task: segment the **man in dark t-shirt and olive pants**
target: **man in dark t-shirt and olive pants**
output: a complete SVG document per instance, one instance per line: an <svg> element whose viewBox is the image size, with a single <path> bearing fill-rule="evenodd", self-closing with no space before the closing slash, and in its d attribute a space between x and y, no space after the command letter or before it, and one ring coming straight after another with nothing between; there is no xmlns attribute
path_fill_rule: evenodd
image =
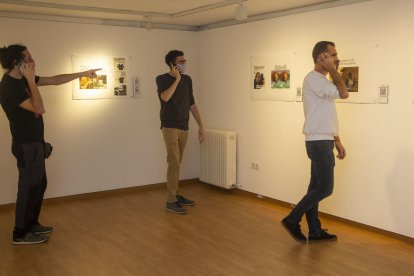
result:
<svg viewBox="0 0 414 276"><path fill-rule="evenodd" d="M179 214L186 214L187 212L182 206L190 206L194 205L194 201L186 198L178 193L179 171L184 150L188 135L189 112L191 111L192 115L199 125L199 142L201 143L204 139L204 128L199 111L193 96L192 81L190 77L184 74L186 62L183 51L173 50L166 55L165 61L171 70L167 73L157 76L156 81L158 94L161 106L160 115L162 132L167 152L167 161L168 165L167 176L167 186L169 194L166 205L166 209L171 212Z"/></svg>

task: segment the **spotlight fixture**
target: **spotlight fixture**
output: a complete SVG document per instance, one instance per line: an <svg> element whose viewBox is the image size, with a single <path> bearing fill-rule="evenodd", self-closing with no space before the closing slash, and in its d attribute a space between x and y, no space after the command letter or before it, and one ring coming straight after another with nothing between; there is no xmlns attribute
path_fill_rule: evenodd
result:
<svg viewBox="0 0 414 276"><path fill-rule="evenodd" d="M241 21L239 20L243 20L247 19L247 7L243 5L243 1L240 1L238 5L235 9L235 19Z"/></svg>
<svg viewBox="0 0 414 276"><path fill-rule="evenodd" d="M152 17L150 16L144 16L144 20L146 21L144 25L144 26L147 30L151 30L153 28Z"/></svg>

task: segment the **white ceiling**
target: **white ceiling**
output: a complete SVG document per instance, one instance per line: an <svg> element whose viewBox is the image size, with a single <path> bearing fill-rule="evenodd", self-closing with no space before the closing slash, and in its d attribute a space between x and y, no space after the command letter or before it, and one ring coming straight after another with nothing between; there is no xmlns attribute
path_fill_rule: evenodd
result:
<svg viewBox="0 0 414 276"><path fill-rule="evenodd" d="M93 23L113 25L120 25L136 27L155 28L178 29L195 31L260 20L269 18L351 4L371 0L62 0L58 1L40 0L0 0L0 16L74 22L75 20ZM235 10L241 4L246 6L248 19L241 21L235 20Z"/></svg>

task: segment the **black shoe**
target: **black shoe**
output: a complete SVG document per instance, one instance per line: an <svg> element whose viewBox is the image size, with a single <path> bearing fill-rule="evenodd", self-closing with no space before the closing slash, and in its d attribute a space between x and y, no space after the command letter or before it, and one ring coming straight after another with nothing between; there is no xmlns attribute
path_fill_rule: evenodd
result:
<svg viewBox="0 0 414 276"><path fill-rule="evenodd" d="M166 209L171 212L178 214L187 214L187 211L182 207L178 201L176 202L167 202L166 205Z"/></svg>
<svg viewBox="0 0 414 276"><path fill-rule="evenodd" d="M306 238L302 233L299 224L295 224L288 221L287 218L284 218L281 222L282 225L295 240L301 243L306 243L307 239Z"/></svg>
<svg viewBox="0 0 414 276"><path fill-rule="evenodd" d="M32 244L36 244L40 243L47 242L48 238L48 237L43 236L34 234L30 232L28 232L25 236L18 238L13 238L12 243L16 245Z"/></svg>
<svg viewBox="0 0 414 276"><path fill-rule="evenodd" d="M332 234L329 234L327 231L327 229L321 229L319 236L309 236L308 241L309 242L329 241L337 241L337 236Z"/></svg>
<svg viewBox="0 0 414 276"><path fill-rule="evenodd" d="M176 195L177 200L179 204L186 206L192 206L196 203L195 202L180 195Z"/></svg>
<svg viewBox="0 0 414 276"><path fill-rule="evenodd" d="M53 227L45 226L44 226L40 224L35 224L30 230L31 233L39 235L40 234L44 234L51 233L53 231Z"/></svg>

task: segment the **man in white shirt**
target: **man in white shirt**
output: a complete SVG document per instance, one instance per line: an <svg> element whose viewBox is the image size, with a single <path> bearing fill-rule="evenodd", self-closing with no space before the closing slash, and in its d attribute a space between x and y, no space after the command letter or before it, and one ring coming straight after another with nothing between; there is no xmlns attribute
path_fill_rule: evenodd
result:
<svg viewBox="0 0 414 276"><path fill-rule="evenodd" d="M341 160L345 158L346 153L338 135L338 122L335 104L334 100L338 98L345 99L349 97L348 91L338 71L339 60L337 54L334 43L329 41L320 41L315 46L312 53L315 66L313 70L305 77L303 84L303 100L305 119L303 130L306 138L306 146L307 154L311 161L311 176L307 193L296 206L287 217L282 220L282 225L297 242L333 241L337 240L337 236L329 233L321 228L321 224L318 215L318 206L320 201L332 194L334 183L334 170L335 162L333 150L335 145L338 152L337 158ZM300 227L301 218L305 213L309 229L308 240L302 233ZM326 78L328 72L333 80L333 83Z"/></svg>

